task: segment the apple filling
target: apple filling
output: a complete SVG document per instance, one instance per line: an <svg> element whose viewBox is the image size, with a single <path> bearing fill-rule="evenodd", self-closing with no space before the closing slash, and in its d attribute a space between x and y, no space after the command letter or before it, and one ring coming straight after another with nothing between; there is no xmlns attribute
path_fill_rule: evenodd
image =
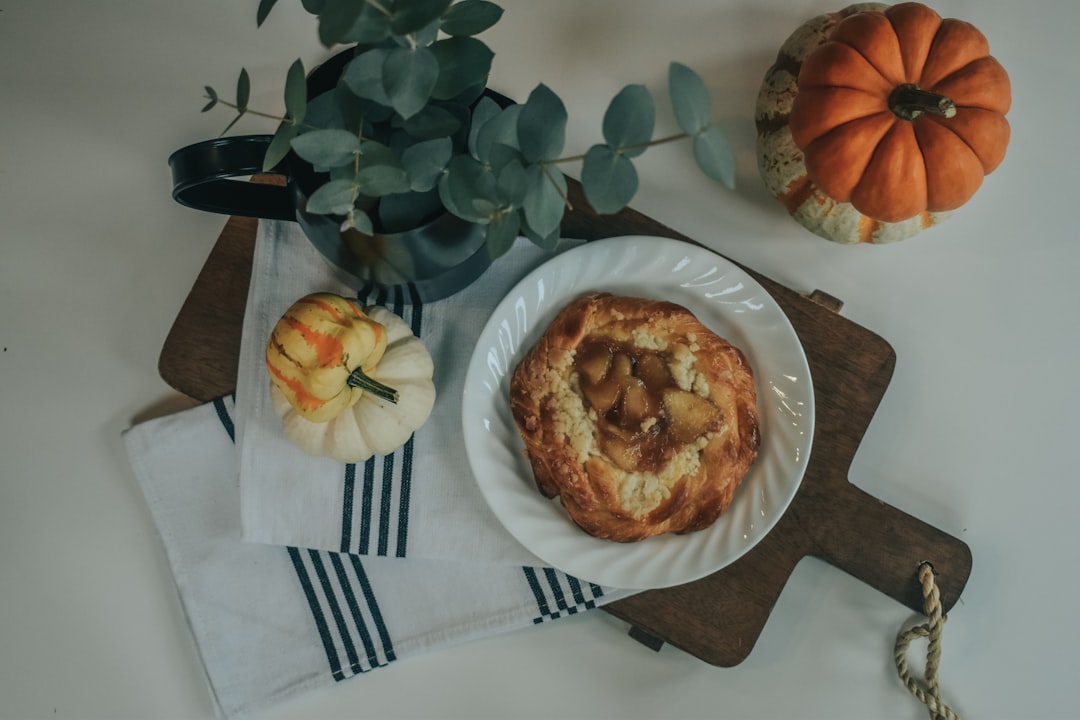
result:
<svg viewBox="0 0 1080 720"><path fill-rule="evenodd" d="M615 343L609 340L587 338L577 350L573 363L578 374L580 392L587 407L595 412L598 430L597 437L601 449L615 465L628 472L657 470L666 464L679 449L721 429L723 425L723 415L719 407L707 398L679 387L663 354L655 350L641 348L631 343Z"/></svg>

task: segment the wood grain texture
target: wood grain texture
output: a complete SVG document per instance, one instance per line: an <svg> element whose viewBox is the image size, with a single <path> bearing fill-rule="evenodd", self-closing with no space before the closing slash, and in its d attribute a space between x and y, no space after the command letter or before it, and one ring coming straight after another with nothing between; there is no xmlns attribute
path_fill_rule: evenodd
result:
<svg viewBox="0 0 1080 720"><path fill-rule="evenodd" d="M804 347L815 386L816 420L812 452L802 486L775 528L750 552L720 572L683 586L644 592L605 606L605 610L633 625L635 636L655 648L657 641L667 642L713 665L735 666L749 655L796 564L807 556L819 557L918 612L923 608L917 572L922 561L932 562L946 612L958 600L971 572L972 554L965 543L879 500L848 482L851 461L890 381L896 359L893 348L879 336L837 314L838 301L820 293L814 301L747 269L770 293L787 314ZM245 218L229 219L170 331L161 354L159 369L164 380L181 392L203 402L235 391L242 321L250 277L256 222ZM613 216L598 216L589 209L578 183L570 181L571 207L562 225L563 236L590 240L621 235L652 235L693 241L631 208Z"/></svg>

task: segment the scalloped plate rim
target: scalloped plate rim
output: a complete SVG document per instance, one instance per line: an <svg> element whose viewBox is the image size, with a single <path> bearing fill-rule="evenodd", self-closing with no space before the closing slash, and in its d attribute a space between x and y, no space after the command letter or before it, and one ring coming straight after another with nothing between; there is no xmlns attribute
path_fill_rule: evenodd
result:
<svg viewBox="0 0 1080 720"><path fill-rule="evenodd" d="M561 252L527 274L499 301L479 336L467 369L462 398L462 418L466 455L484 499L505 529L543 562L574 577L605 586L632 589L655 589L691 582L726 567L754 547L780 519L797 492L810 457L814 425L814 391L806 355L788 319L768 292L737 265L705 247L667 238L636 235L592 241ZM762 438L760 453L724 514L709 528L683 535L665 535L633 543L618 543L594 538L573 524L557 500L539 494L509 409L508 376L554 316L572 297L590 290L674 300L690 308L708 327L744 350L755 373Z"/></svg>

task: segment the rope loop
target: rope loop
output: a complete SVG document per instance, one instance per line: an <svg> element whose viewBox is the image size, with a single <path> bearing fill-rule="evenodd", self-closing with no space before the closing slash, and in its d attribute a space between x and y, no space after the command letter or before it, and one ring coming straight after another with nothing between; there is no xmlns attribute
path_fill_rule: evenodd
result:
<svg viewBox="0 0 1080 720"><path fill-rule="evenodd" d="M932 565L928 562L922 562L919 567L918 577L922 587L923 605L928 621L899 633L896 640L894 657L899 677L910 692L921 702L927 706L931 720L959 720L959 716L942 701L938 678L944 622L948 618L941 612L940 593L936 584ZM910 676L907 660L907 651L913 639L928 637L926 664L922 683Z"/></svg>

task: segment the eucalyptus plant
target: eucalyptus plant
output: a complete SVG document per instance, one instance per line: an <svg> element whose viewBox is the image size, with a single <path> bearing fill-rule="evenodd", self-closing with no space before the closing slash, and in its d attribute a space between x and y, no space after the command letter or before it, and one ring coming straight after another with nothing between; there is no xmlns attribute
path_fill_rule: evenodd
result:
<svg viewBox="0 0 1080 720"><path fill-rule="evenodd" d="M654 139L655 106L652 94L643 85L629 84L613 97L602 119L602 140L581 154L563 155L568 113L562 100L545 84L538 85L523 103L503 107L485 92L494 53L476 36L499 22L504 10L487 0L301 0L305 10L318 18L318 35L323 46L356 45L335 89L309 101L305 68L299 59L287 71L284 89L285 114L281 117L249 109L250 77L241 69L234 102L225 101L209 86L204 113L220 103L237 111L230 126L246 113L275 119L279 124L264 158L264 171L275 167L291 150L327 179L308 197L306 211L341 217L342 229L372 234L376 227L393 232L444 208L464 220L485 225L490 255L499 256L522 234L543 248L554 249L568 201L564 164L580 161L580 181L587 201L598 214L616 213L627 205L639 189L633 160L653 145L684 139L692 143L694 159L705 175L734 188L734 155L724 133L711 122L711 99L703 79L683 64L671 63L668 76L670 101L680 133ZM261 0L257 13L258 25L264 22L277 0Z"/></svg>

